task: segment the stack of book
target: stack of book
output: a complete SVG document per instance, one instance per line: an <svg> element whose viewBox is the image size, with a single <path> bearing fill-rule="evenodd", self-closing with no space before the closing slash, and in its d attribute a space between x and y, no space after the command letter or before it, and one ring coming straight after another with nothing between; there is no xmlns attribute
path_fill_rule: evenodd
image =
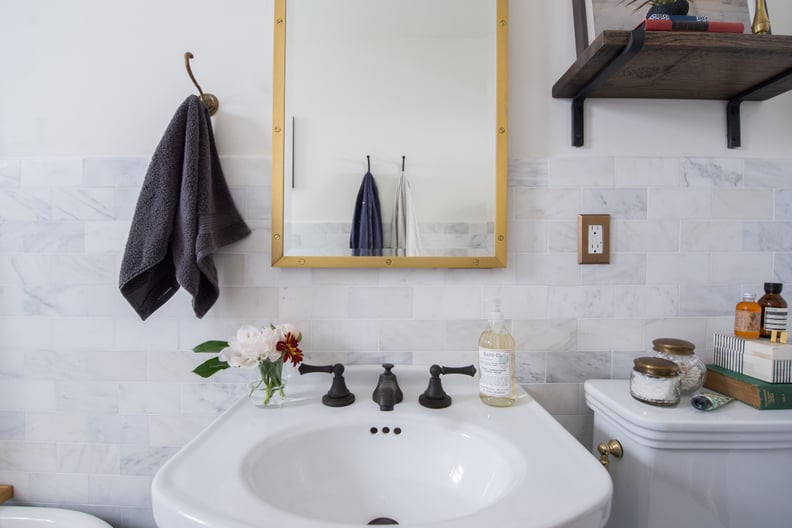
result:
<svg viewBox="0 0 792 528"><path fill-rule="evenodd" d="M792 409L792 344L771 343L768 339L746 339L729 334L715 333L713 343L713 348L715 364L707 366L706 387L744 402L758 409Z"/></svg>
<svg viewBox="0 0 792 528"><path fill-rule="evenodd" d="M705 16L681 15L651 15L639 23L636 29L643 29L649 31L682 31L705 32L732 33L742 33L746 30L743 22L721 21L711 21Z"/></svg>
<svg viewBox="0 0 792 528"><path fill-rule="evenodd" d="M792 383L792 345L781 343L773 343L766 339L746 339L729 334L715 333L713 341L714 362L718 366L771 383Z"/></svg>

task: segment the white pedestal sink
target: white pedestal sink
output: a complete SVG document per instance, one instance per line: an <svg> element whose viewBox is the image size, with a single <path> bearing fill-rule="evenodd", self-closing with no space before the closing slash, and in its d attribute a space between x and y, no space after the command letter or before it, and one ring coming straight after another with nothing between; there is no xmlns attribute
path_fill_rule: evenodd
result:
<svg viewBox="0 0 792 528"><path fill-rule="evenodd" d="M393 519L403 526L441 527L602 527L607 520L612 492L611 480L596 459L523 390L513 407L491 408L478 401L478 379L456 375L443 376L443 385L454 402L446 409L425 409L417 401L429 382L429 367L398 366L394 368L405 399L389 412L382 412L370 397L382 368L378 366L349 367L345 374L347 386L357 396L354 405L334 409L321 405L321 397L330 387L331 375L313 374L291 378L287 393L292 400L279 408L260 408L244 397L163 466L152 483L153 512L160 528L250 528L262 526L321 528L362 526L377 518Z"/></svg>

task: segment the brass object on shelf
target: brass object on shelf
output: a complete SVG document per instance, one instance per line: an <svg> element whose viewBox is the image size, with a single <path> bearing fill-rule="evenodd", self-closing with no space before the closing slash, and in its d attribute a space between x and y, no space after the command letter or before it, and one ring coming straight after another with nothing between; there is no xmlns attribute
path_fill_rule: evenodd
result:
<svg viewBox="0 0 792 528"><path fill-rule="evenodd" d="M754 16L751 28L753 34L767 35L771 34L771 25L767 8L766 0L756 0Z"/></svg>
<svg viewBox="0 0 792 528"><path fill-rule="evenodd" d="M9 485L4 485L0 484L0 504L1 504L13 498L14 492L13 486Z"/></svg>
<svg viewBox="0 0 792 528"><path fill-rule="evenodd" d="M756 8L754 11L754 20L752 25L751 23L751 32L755 35L769 35L773 32L770 29L770 16L767 12L767 0L756 0Z"/></svg>
<svg viewBox="0 0 792 528"><path fill-rule="evenodd" d="M210 115L215 115L219 107L219 101L217 97L210 93L204 93L194 76L191 70L189 61L195 56L189 51L184 53L184 57L185 67L190 78L198 90L202 101L208 108Z"/></svg>
<svg viewBox="0 0 792 528"><path fill-rule="evenodd" d="M620 442L616 439L612 439L607 442L598 443L597 449L600 454L600 461L606 470L608 470L610 461L608 456L612 455L617 458L621 458L623 455L623 448Z"/></svg>
<svg viewBox="0 0 792 528"><path fill-rule="evenodd" d="M783 344L788 344L788 332L786 331L772 330L770 340L772 344L777 342Z"/></svg>

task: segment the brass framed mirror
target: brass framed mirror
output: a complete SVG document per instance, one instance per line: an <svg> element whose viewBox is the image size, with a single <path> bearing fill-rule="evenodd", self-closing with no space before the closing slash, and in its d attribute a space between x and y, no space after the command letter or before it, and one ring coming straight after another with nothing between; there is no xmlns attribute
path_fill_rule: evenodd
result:
<svg viewBox="0 0 792 528"><path fill-rule="evenodd" d="M273 82L272 224L272 266L319 268L400 267L409 268L490 268L506 266L508 142L508 0L275 0ZM370 235L379 228L382 236L371 244ZM367 224L362 240L356 235Z"/></svg>

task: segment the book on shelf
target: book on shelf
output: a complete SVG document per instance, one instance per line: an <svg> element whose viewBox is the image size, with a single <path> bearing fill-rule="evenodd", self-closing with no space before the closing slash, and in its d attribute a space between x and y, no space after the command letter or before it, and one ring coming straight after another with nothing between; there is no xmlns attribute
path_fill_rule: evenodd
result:
<svg viewBox="0 0 792 528"><path fill-rule="evenodd" d="M661 20L684 21L709 21L708 16L684 15L655 14L653 14L645 18L652 20Z"/></svg>
<svg viewBox="0 0 792 528"><path fill-rule="evenodd" d="M770 383L711 364L707 368L704 387L708 388L739 400L760 410L792 409L792 384Z"/></svg>
<svg viewBox="0 0 792 528"><path fill-rule="evenodd" d="M636 28L651 31L680 31L703 32L732 33L743 33L745 29L745 25L741 22L719 21L672 20L670 19L653 19L649 18L642 21Z"/></svg>

